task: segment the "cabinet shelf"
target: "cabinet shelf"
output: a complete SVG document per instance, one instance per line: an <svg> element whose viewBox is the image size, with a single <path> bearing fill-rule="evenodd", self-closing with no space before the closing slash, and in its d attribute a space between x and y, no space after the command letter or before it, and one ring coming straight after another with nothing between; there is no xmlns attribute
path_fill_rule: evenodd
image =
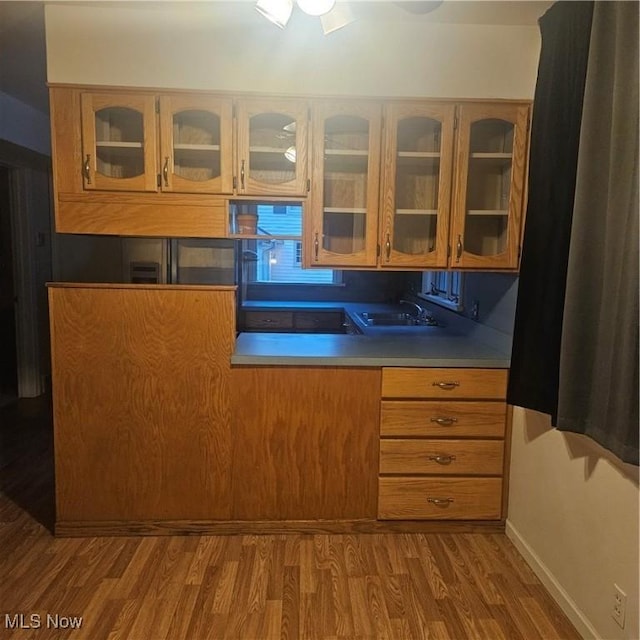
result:
<svg viewBox="0 0 640 640"><path fill-rule="evenodd" d="M367 214L367 208L351 207L324 207L323 209L324 213L341 214Z"/></svg>
<svg viewBox="0 0 640 640"><path fill-rule="evenodd" d="M119 150L132 149L140 149L144 146L142 142L133 142L111 141L96 141L96 147L98 148L115 149Z"/></svg>
<svg viewBox="0 0 640 640"><path fill-rule="evenodd" d="M398 215L406 215L429 216L434 216L438 214L438 211L435 209L411 209L403 208L401 209L396 209L395 212Z"/></svg>
<svg viewBox="0 0 640 640"><path fill-rule="evenodd" d="M220 145L210 144L201 144L179 143L174 143L173 148L174 150L178 151L220 151Z"/></svg>

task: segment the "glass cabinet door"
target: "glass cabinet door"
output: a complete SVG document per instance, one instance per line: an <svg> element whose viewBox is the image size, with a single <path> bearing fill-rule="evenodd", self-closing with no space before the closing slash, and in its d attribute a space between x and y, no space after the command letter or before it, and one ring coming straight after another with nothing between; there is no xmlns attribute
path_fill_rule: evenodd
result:
<svg viewBox="0 0 640 640"><path fill-rule="evenodd" d="M81 169L85 189L136 191L157 191L156 157L155 99L153 95L115 94L99 94L87 93L81 95L83 148Z"/></svg>
<svg viewBox="0 0 640 640"><path fill-rule="evenodd" d="M228 100L203 96L160 96L161 148L161 187L163 191L202 193L232 193L232 101Z"/></svg>
<svg viewBox="0 0 640 640"><path fill-rule="evenodd" d="M445 105L417 103L394 103L387 105L385 116L385 144L383 170L383 210L380 241L382 266L429 267L446 267L453 141L454 105Z"/></svg>
<svg viewBox="0 0 640 640"><path fill-rule="evenodd" d="M517 268L526 168L526 146L528 106L515 104L495 105L470 105L460 106L458 171L456 177L454 216L451 241L453 246L452 266L464 268Z"/></svg>
<svg viewBox="0 0 640 640"><path fill-rule="evenodd" d="M307 173L308 158L307 153L308 109L306 101L292 100L254 100L246 99L237 102L237 115L238 149L235 174L236 189L239 194L254 195L306 195L308 190Z"/></svg>
<svg viewBox="0 0 640 640"><path fill-rule="evenodd" d="M371 103L321 103L315 106L313 125L314 155L313 160L312 221L307 247L311 254L310 264L324 264L350 266L375 266L377 261L377 240L381 118L381 106Z"/></svg>

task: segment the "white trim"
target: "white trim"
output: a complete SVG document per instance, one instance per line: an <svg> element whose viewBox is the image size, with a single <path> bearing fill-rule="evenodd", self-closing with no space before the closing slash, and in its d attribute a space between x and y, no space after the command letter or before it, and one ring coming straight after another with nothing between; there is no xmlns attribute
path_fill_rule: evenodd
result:
<svg viewBox="0 0 640 640"><path fill-rule="evenodd" d="M575 602L546 565L507 518L505 529L505 533L507 537L514 545L556 602L574 626L583 639L602 640L596 630Z"/></svg>

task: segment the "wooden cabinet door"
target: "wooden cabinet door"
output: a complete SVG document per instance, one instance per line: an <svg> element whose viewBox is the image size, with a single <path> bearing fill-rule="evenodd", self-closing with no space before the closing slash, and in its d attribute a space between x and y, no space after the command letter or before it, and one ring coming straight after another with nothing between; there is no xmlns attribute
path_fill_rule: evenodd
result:
<svg viewBox="0 0 640 640"><path fill-rule="evenodd" d="M161 190L169 192L231 194L233 190L232 121L232 99L183 94L160 96Z"/></svg>
<svg viewBox="0 0 640 640"><path fill-rule="evenodd" d="M376 518L380 369L337 367L294 367L248 366L232 368L231 379L233 439L232 478L234 520L359 520Z"/></svg>
<svg viewBox="0 0 640 640"><path fill-rule="evenodd" d="M371 267L377 264L377 252L382 109L380 103L361 101L323 101L314 104L312 117L313 167L310 223L305 226L306 246L309 266L322 265L353 267Z"/></svg>
<svg viewBox="0 0 640 640"><path fill-rule="evenodd" d="M235 296L233 287L165 287L137 285L53 285L48 289L51 331L56 487L56 529L106 521L131 522L171 520L229 520L231 515L230 380L230 358L235 342Z"/></svg>
<svg viewBox="0 0 640 640"><path fill-rule="evenodd" d="M237 194L249 195L292 196L306 196L308 189L308 158L307 154L308 134L308 104L305 100L282 99L248 99L237 100L236 122L237 128L237 154L235 176Z"/></svg>
<svg viewBox="0 0 640 640"><path fill-rule="evenodd" d="M452 171L455 104L450 103L406 102L386 104L385 113L384 150L382 173L380 243L381 250L380 263L381 267L446 268Z"/></svg>
<svg viewBox="0 0 640 640"><path fill-rule="evenodd" d="M516 103L494 104L469 104L460 105L458 113L458 133L453 201L451 237L452 252L450 267L463 269L476 268L517 269L520 235L526 177L527 139L529 105Z"/></svg>
<svg viewBox="0 0 640 640"><path fill-rule="evenodd" d="M155 96L146 94L122 93L83 93L81 97L82 139L82 170L84 189L90 190L140 191L157 192L157 133L155 121Z"/></svg>

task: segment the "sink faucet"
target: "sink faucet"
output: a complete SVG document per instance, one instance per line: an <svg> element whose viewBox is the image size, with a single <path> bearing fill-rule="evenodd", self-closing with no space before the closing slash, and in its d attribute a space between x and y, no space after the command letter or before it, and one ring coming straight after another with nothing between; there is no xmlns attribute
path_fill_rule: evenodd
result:
<svg viewBox="0 0 640 640"><path fill-rule="evenodd" d="M428 310L424 308L420 305L410 300L400 299L398 304L405 304L413 306L417 312L417 319L422 322L426 324L435 323L435 320Z"/></svg>

